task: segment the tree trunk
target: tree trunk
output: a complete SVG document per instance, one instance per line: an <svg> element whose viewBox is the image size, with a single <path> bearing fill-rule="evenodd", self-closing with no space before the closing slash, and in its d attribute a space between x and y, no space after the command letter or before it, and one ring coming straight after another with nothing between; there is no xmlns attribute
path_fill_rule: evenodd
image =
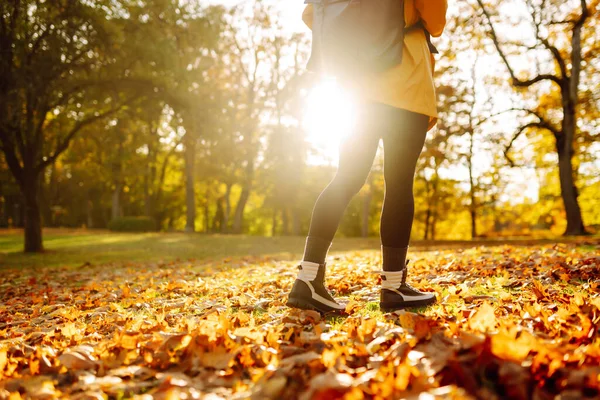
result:
<svg viewBox="0 0 600 400"><path fill-rule="evenodd" d="M243 230L243 215L245 207L249 198L250 190L249 184L245 184L243 188L237 205L234 217L234 221L232 231L236 234L241 234Z"/></svg>
<svg viewBox="0 0 600 400"><path fill-rule="evenodd" d="M272 237L276 236L277 226L277 211L278 211L277 207L274 207L273 210L272 214L272 218L271 237Z"/></svg>
<svg viewBox="0 0 600 400"><path fill-rule="evenodd" d="M562 134L556 138L556 146L559 160L558 164L561 189L561 194L563 201L566 214L567 226L563 235L584 235L589 233L585 229L582 218L581 211L578 201L578 192L574 182L573 173L572 156L573 152L572 147L572 139L576 130L574 113L565 111Z"/></svg>
<svg viewBox="0 0 600 400"><path fill-rule="evenodd" d="M424 227L424 231L423 240L427 240L429 237L430 218L431 214L431 203L430 182L426 179L428 178L424 177L425 186L426 186L427 208L425 214Z"/></svg>
<svg viewBox="0 0 600 400"><path fill-rule="evenodd" d="M52 204L60 204L60 198L58 194L60 193L60 185L56 177L56 168L54 164L49 167L47 175L49 175L48 184L45 186L43 177L44 175L40 174L39 181L39 191L38 200L42 217L43 225L49 227L55 227L55 214L52 210Z"/></svg>
<svg viewBox="0 0 600 400"><path fill-rule="evenodd" d="M567 218L567 226L563 235L583 235L588 234L583 223L580 207L578 201L578 193L573 175L572 157L574 152L573 147L577 126L576 109L578 104L580 76L582 64L581 31L584 24L589 15L587 10L582 9L582 15L579 21L575 25L572 36L572 49L571 56L572 60L571 77L566 88L564 84L561 89L563 105L563 122L561 134L556 136L556 144L559 161L559 174L561 189L561 193Z"/></svg>
<svg viewBox="0 0 600 400"><path fill-rule="evenodd" d="M294 206L292 209L292 235L297 236L301 235L301 227L300 214L298 208Z"/></svg>
<svg viewBox="0 0 600 400"><path fill-rule="evenodd" d="M146 158L146 166L144 178L144 203L145 215L149 217L153 217L155 206L154 201L157 197L155 193L154 186L157 179L157 158L160 146L160 137L158 134L158 124L152 119L148 121L151 134L147 144L148 150L148 155ZM165 156L164 165L168 162L169 155ZM162 180L158 185L162 185Z"/></svg>
<svg viewBox="0 0 600 400"><path fill-rule="evenodd" d="M474 239L478 236L476 224L477 222L477 215L475 207L471 206L470 215L471 213L471 238ZM473 203L473 196L471 200Z"/></svg>
<svg viewBox="0 0 600 400"><path fill-rule="evenodd" d="M8 203L4 197L3 185L1 181L0 182L0 198L4 199L0 203L0 226L4 226L3 227L8 225Z"/></svg>
<svg viewBox="0 0 600 400"><path fill-rule="evenodd" d="M111 216L113 220L122 216L122 211L120 202L123 183L122 180L122 162L123 142L124 140L121 129L120 124L117 128L119 137L119 144L117 152L117 157L113 164L113 181L114 187L112 197L112 209Z"/></svg>
<svg viewBox="0 0 600 400"><path fill-rule="evenodd" d="M195 153L195 141L190 137L188 137L185 144L185 164L186 186L186 221L185 232L195 232L195 227L196 210L195 208L194 175Z"/></svg>
<svg viewBox="0 0 600 400"><path fill-rule="evenodd" d="M122 179L121 175L122 171L121 156L121 150L122 146L120 144L118 154L118 159L113 165L113 182L114 186L112 195L111 212L111 218L113 220L122 216L121 211L121 204L120 204L122 188Z"/></svg>
<svg viewBox="0 0 600 400"><path fill-rule="evenodd" d="M152 208L157 224L157 226L161 226L164 214L164 212L160 210L165 208L161 206L162 198L166 173L169 163L170 158L174 153L180 142L177 142L166 155L162 163L160 170L160 174L156 183L153 190L154 193L152 197ZM152 176L155 177L156 175L156 168L154 165ZM154 177L153 179L150 181L154 181Z"/></svg>
<svg viewBox="0 0 600 400"><path fill-rule="evenodd" d="M148 163L146 166L146 170L144 176L144 215L149 217L152 213L151 205L150 184L150 166Z"/></svg>
<svg viewBox="0 0 600 400"><path fill-rule="evenodd" d="M368 192L363 199L362 217L361 230L361 236L366 239L369 235L369 228L370 210L372 198L372 181L370 188Z"/></svg>
<svg viewBox="0 0 600 400"><path fill-rule="evenodd" d="M94 226L93 219L94 221L93 214L93 210L94 208L93 201L90 195L90 191L88 191L88 198L86 202L86 228L91 230Z"/></svg>
<svg viewBox="0 0 600 400"><path fill-rule="evenodd" d="M221 228L221 232L226 234L229 230L229 221L231 213L231 199L230 199L232 184L227 182L226 187L226 191L224 199L225 203L225 207L223 220L223 224Z"/></svg>
<svg viewBox="0 0 600 400"><path fill-rule="evenodd" d="M435 174L432 178L432 182L426 181L428 197L427 206L425 221L425 240L435 240L435 229L437 213L437 195L438 181L437 169Z"/></svg>
<svg viewBox="0 0 600 400"><path fill-rule="evenodd" d="M282 218L282 234L285 236L289 236L290 232L290 228L288 208L284 206L281 210Z"/></svg>
<svg viewBox="0 0 600 400"><path fill-rule="evenodd" d="M430 221L431 213L430 200L428 200L428 206L426 211L424 229L424 234L423 239L425 240L429 239Z"/></svg>
<svg viewBox="0 0 600 400"><path fill-rule="evenodd" d="M492 199L494 206L492 210L493 214L493 220L494 224L493 227L493 231L495 234L499 234L502 230L503 228L503 224L500 218L501 217L499 214L498 210L496 209L497 199L495 195Z"/></svg>
<svg viewBox="0 0 600 400"><path fill-rule="evenodd" d="M219 232L223 230L224 213L223 206L223 198L221 197L216 200L216 212L213 221L212 227L213 232Z"/></svg>
<svg viewBox="0 0 600 400"><path fill-rule="evenodd" d="M114 219L121 217L121 212L120 197L122 189L122 185L120 181L120 180L116 181L115 182L115 187L112 194L112 207L111 218Z"/></svg>
<svg viewBox="0 0 600 400"><path fill-rule="evenodd" d="M433 185L432 208L430 215L431 220L430 225L430 239L435 241L436 235L436 227L438 219L438 192L437 194L438 186L438 181L439 177L437 173L437 169L436 168Z"/></svg>
<svg viewBox="0 0 600 400"><path fill-rule="evenodd" d="M478 236L477 229L477 216L476 191L473 173L473 141L473 132L471 132L470 137L470 142L468 158L469 177L470 189L470 204L471 226L471 238L473 239Z"/></svg>
<svg viewBox="0 0 600 400"><path fill-rule="evenodd" d="M237 234L241 234L243 231L243 216L245 207L249 198L250 193L252 188L252 182L254 174L254 169L253 160L248 160L248 163L246 167L246 181L242 189L236 208L235 212L233 225L232 229L233 233Z"/></svg>
<svg viewBox="0 0 600 400"><path fill-rule="evenodd" d="M24 237L25 241L24 246L24 251L27 253L43 252L41 213L38 198L38 179L34 175L33 177L25 178L23 186L21 187L25 205Z"/></svg>
<svg viewBox="0 0 600 400"><path fill-rule="evenodd" d="M209 208L210 202L209 190L207 186L205 193L204 206L204 215L205 227L204 231L205 233L209 233L211 228L210 227L210 206Z"/></svg>

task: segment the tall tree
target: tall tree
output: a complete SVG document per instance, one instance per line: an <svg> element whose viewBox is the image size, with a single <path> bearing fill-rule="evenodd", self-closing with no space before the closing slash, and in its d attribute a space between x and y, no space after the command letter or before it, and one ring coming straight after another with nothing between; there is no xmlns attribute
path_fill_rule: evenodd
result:
<svg viewBox="0 0 600 400"><path fill-rule="evenodd" d="M80 1L42 2L26 0L14 0L0 3L0 125L0 149L4 152L7 163L20 188L25 204L25 252L37 252L43 250L39 196L41 178L44 172L67 148L76 135L90 125L116 112L137 98L139 94L123 94L106 76L114 71L116 45L119 41L118 13L119 3L112 1L90 2Z"/></svg>
<svg viewBox="0 0 600 400"><path fill-rule="evenodd" d="M242 189L236 205L232 227L232 233L242 233L243 229L244 212L254 185L258 158L262 145L260 141L260 118L265 106L269 92L268 87L271 82L269 70L269 59L274 50L273 41L273 33L276 29L273 18L274 12L272 8L260 0L256 0L249 6L244 5L234 9L230 16L232 22L230 31L226 37L226 42L230 50L229 57L231 68L231 81L233 86L237 88L239 95L236 105L243 116L241 123L239 150L243 155L241 186Z"/></svg>
<svg viewBox="0 0 600 400"><path fill-rule="evenodd" d="M501 23L494 20L494 16L490 11L484 0L476 1L487 23L489 37L512 78L512 83L516 88L527 89L548 82L555 86L559 91L561 113L538 108L527 108L522 110L532 116L534 120L522 125L510 142L508 151L518 136L530 129L548 130L555 138L562 197L566 213L567 223L564 235L579 235L587 233L583 223L574 176L573 160L575 143L578 135L578 110L580 91L580 76L582 68L582 30L592 14L591 9L599 3L595 1L591 7L586 0L580 0L575 8L574 1L524 0L528 14L531 37L523 39L516 43L499 37L497 26ZM524 73L516 70L513 55L523 55L534 51L538 62L534 75L523 79ZM545 58L552 58L553 64L551 68L545 68L541 63ZM521 25L520 30L529 28ZM529 67L525 73L532 73ZM563 45L568 41L568 46Z"/></svg>
<svg viewBox="0 0 600 400"><path fill-rule="evenodd" d="M269 87L270 97L272 101L271 109L273 116L271 120L268 132L268 143L265 153L265 168L272 187L268 196L273 209L273 234L276 233L277 217L280 213L282 221L282 233L299 235L300 231L299 217L297 207L297 200L308 148L305 142L305 135L300 126L303 115L301 102L305 100L305 93L310 83L303 73L303 65L308 55L308 47L302 35L295 34L290 36L277 35L273 41L272 66L271 83Z"/></svg>

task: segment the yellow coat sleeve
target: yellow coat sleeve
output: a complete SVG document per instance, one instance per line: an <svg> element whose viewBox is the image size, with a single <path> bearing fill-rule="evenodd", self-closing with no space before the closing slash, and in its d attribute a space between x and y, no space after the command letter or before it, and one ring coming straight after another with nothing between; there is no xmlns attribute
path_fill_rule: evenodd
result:
<svg viewBox="0 0 600 400"><path fill-rule="evenodd" d="M302 16L302 18L304 22L308 27L312 29L313 19L313 6L314 5L310 4L304 9Z"/></svg>
<svg viewBox="0 0 600 400"><path fill-rule="evenodd" d="M435 37L441 36L446 23L446 13L448 5L447 0L415 0L415 7L428 32Z"/></svg>

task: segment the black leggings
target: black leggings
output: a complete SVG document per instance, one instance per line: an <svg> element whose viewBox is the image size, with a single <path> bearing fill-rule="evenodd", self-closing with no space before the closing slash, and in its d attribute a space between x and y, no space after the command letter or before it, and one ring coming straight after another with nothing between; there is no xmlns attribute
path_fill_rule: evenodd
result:
<svg viewBox="0 0 600 400"><path fill-rule="evenodd" d="M319 196L313 211L309 236L322 238L328 242L332 241L344 212L351 199L360 191L368 176L379 144L379 140L383 138L384 150L384 163L385 197L381 216L380 233L382 245L388 247L408 247L414 215L413 183L416 164L425 142L429 117L424 115L377 103L372 103L363 106L357 127L341 144L338 169L334 178Z"/></svg>

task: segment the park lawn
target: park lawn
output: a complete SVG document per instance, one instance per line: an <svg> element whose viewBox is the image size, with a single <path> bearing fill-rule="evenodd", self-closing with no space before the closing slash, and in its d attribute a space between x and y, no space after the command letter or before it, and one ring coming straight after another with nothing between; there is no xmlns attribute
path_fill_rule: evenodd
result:
<svg viewBox="0 0 600 400"><path fill-rule="evenodd" d="M277 237L265 237L238 235L216 235L177 233L116 233L104 231L46 229L44 233L45 252L41 254L22 254L23 242L22 230L0 231L0 267L50 267L61 266L74 267L86 264L98 265L133 262L168 262L180 260L209 260L213 259L251 257L265 255L277 256L282 259L300 257L304 244L304 238L287 236ZM345 251L351 249L376 249L379 245L378 239L342 238L337 240L333 251Z"/></svg>
<svg viewBox="0 0 600 400"><path fill-rule="evenodd" d="M410 282L419 289L436 291L439 301L435 306L388 313L379 312L377 296L379 253L370 240L350 240L329 256L327 284L347 305L345 316L322 315L311 311L291 310L285 306L286 296L295 278L295 245L302 245L302 238L281 238L281 243L262 238L241 238L241 242L224 242L225 237L194 235L116 235L103 233L79 242L71 237L55 248L57 254L72 253L71 265L58 263L44 268L22 266L17 262L0 273L0 398L133 398L195 398L318 399L405 398L428 394L430 398L556 398L599 398L600 390L600 239L580 238L563 243L487 246L411 251ZM80 263L81 251L94 258L101 253L101 238L118 238L115 253L140 259L110 260L110 268L97 262ZM177 261L159 252L175 242L177 252L191 251ZM203 239L216 248L203 250L204 258L192 254ZM251 250L227 248L231 243L245 243ZM142 243L148 246L145 255L130 248ZM179 239L161 244L161 239Z"/></svg>
<svg viewBox="0 0 600 400"><path fill-rule="evenodd" d="M45 252L41 254L23 254L23 234L21 230L0 230L0 268L13 267L76 267L89 264L93 265L120 264L132 262L166 262L186 260L218 260L224 258L236 258L262 256L272 256L281 259L293 259L301 256L305 238L290 236L266 237L238 235L217 235L178 233L119 233L97 230L44 229ZM416 250L430 249L461 248L485 245L510 244L547 244L559 241L566 243L581 240L569 238L542 239L526 238L517 240L437 241L425 241L419 240L410 243ZM352 250L378 250L380 245L378 238L336 238L331 250L334 253Z"/></svg>

